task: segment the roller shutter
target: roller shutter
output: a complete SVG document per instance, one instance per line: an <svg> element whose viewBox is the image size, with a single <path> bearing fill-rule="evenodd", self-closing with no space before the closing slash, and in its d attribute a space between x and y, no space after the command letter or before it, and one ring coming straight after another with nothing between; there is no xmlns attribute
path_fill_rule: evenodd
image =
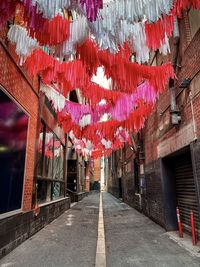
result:
<svg viewBox="0 0 200 267"><path fill-rule="evenodd" d="M175 165L176 187L176 192L177 206L179 207L181 216L181 220L183 225L183 229L188 232L191 232L190 221L190 211L193 210L195 216L196 226L199 231L199 224L198 226L199 221L198 208L196 192L195 184L193 174L192 163L190 153L187 153L186 155L180 156L175 159Z"/></svg>

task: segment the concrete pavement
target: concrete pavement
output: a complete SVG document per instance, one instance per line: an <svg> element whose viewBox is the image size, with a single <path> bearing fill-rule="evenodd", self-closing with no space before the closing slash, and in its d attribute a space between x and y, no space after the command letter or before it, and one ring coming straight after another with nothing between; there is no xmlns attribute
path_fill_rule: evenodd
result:
<svg viewBox="0 0 200 267"><path fill-rule="evenodd" d="M194 257L187 251L167 236L165 231L159 226L143 215L122 202L118 200L109 194L105 193L103 195L104 219L105 227L106 249L107 267L200 267L200 258Z"/></svg>
<svg viewBox="0 0 200 267"><path fill-rule="evenodd" d="M172 240L169 237L162 228L143 215L107 193L103 193L103 205L99 207L99 194L95 193L90 195L62 215L31 238L25 242L0 261L0 267L84 267L100 266L115 267L200 267L200 258L193 256L187 251ZM107 252L104 256L106 260L106 266L102 259L101 254Z"/></svg>
<svg viewBox="0 0 200 267"><path fill-rule="evenodd" d="M44 228L30 239L26 241L5 257L0 262L0 267L95 267L95 261L97 238L98 228L99 206L99 194L93 194L85 198L80 202Z"/></svg>

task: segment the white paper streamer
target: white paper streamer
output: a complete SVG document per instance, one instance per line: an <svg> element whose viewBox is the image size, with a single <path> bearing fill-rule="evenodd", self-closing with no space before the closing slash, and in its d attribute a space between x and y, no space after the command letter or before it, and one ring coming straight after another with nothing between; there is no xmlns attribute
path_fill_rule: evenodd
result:
<svg viewBox="0 0 200 267"><path fill-rule="evenodd" d="M155 22L160 18L162 14L168 14L173 6L173 0L122 0L106 1L104 0L104 4L103 9L99 11L98 18L102 17L106 24L113 25L112 20L125 19L129 21L134 22L140 21L145 18L150 22ZM43 16L50 19L57 15L62 8L73 8L77 10L81 10L80 0L32 0L32 5L37 6L38 13L41 12L43 13ZM24 0L20 0L23 2Z"/></svg>
<svg viewBox="0 0 200 267"><path fill-rule="evenodd" d="M96 41L102 50L109 49L110 53L114 53L118 52L118 45L123 46L124 42L126 41L128 42L130 47L136 54L136 60L139 64L140 63L148 62L149 58L149 49L147 46L146 41L145 26L144 22L136 23L133 24L128 22L127 20L119 20L118 24L113 25L112 32L104 28L101 20L89 24L91 31L95 37Z"/></svg>
<svg viewBox="0 0 200 267"><path fill-rule="evenodd" d="M140 21L144 19L148 20L150 22L154 22L158 20L161 16L163 14L169 14L169 13L173 6L173 0L115 0L109 3L105 4L104 3L103 9L99 10L98 18L103 20L104 24L107 28L108 27L111 31L114 24L114 22L118 21L121 19L126 20L132 22L136 22Z"/></svg>
<svg viewBox="0 0 200 267"><path fill-rule="evenodd" d="M160 47L159 52L163 54L164 55L168 55L166 54L170 53L170 49L169 40L165 34L165 43Z"/></svg>
<svg viewBox="0 0 200 267"><path fill-rule="evenodd" d="M33 6L37 6L37 13L42 13L45 18L51 19L56 16L60 13L61 9L66 8L66 9L70 7L72 2L74 2L71 0L32 0L32 4ZM26 0L20 0L23 2Z"/></svg>
<svg viewBox="0 0 200 267"><path fill-rule="evenodd" d="M102 138L101 142L104 146L106 149L112 148L111 147L112 143L109 139L108 142L106 139Z"/></svg>
<svg viewBox="0 0 200 267"><path fill-rule="evenodd" d="M38 48L39 46L39 45L36 39L34 39L28 35L28 33L26 29L25 28L18 25L12 25L9 30L7 36L8 38L11 42L16 44L16 52L20 57L24 57L24 59L29 55L31 54L32 50Z"/></svg>
<svg viewBox="0 0 200 267"><path fill-rule="evenodd" d="M64 96L63 95L58 93L55 89L49 86L42 84L40 88L41 91L44 92L47 97L49 101L51 101L55 110L56 111L60 111L58 112L62 111L65 105L65 100L66 100Z"/></svg>
<svg viewBox="0 0 200 267"><path fill-rule="evenodd" d="M88 115L83 115L81 119L79 121L79 125L83 128L86 126L91 124L91 114L86 114Z"/></svg>
<svg viewBox="0 0 200 267"><path fill-rule="evenodd" d="M69 39L59 46L57 46L56 50L56 54L61 57L68 56L76 53L75 45L83 42L89 37L89 29L87 19L85 16L77 15L76 16L74 12L74 19L70 26L71 28L70 30L71 34L69 38Z"/></svg>

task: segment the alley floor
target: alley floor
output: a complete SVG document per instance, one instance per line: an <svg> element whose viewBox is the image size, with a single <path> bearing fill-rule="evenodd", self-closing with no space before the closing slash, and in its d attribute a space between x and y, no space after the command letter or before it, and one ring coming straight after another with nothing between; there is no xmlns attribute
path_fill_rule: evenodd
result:
<svg viewBox="0 0 200 267"><path fill-rule="evenodd" d="M138 212L114 197L107 193L102 193L104 221L104 229L98 223L99 218L102 220L99 210L99 206L100 202L98 193L93 193L77 204L31 238L22 244L0 261L0 267L80 267L105 266L105 263L96 261L97 243L99 233L104 238L104 234L100 233L98 227L105 230L105 239L106 267L195 267L200 266L200 258L191 255L191 254L168 237L163 229L148 218Z"/></svg>

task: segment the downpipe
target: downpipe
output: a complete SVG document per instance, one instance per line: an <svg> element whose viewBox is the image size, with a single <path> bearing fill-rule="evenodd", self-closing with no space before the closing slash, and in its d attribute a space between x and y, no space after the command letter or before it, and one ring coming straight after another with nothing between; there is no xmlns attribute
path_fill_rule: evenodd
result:
<svg viewBox="0 0 200 267"><path fill-rule="evenodd" d="M193 130L194 136L194 140L197 140L197 131L195 118L194 114L194 111L193 98L191 90L189 94L191 108L192 118Z"/></svg>
<svg viewBox="0 0 200 267"><path fill-rule="evenodd" d="M170 95L170 99L171 111L170 109L171 117L171 121L173 125L177 125L179 124L181 120L181 116L179 115L179 111L177 107L176 98L176 89L174 85L174 80L171 79L169 83ZM177 17L174 22L174 30L173 34L174 40L174 46L172 62L174 69L174 71L176 74L178 55L179 46L180 36L179 27Z"/></svg>

